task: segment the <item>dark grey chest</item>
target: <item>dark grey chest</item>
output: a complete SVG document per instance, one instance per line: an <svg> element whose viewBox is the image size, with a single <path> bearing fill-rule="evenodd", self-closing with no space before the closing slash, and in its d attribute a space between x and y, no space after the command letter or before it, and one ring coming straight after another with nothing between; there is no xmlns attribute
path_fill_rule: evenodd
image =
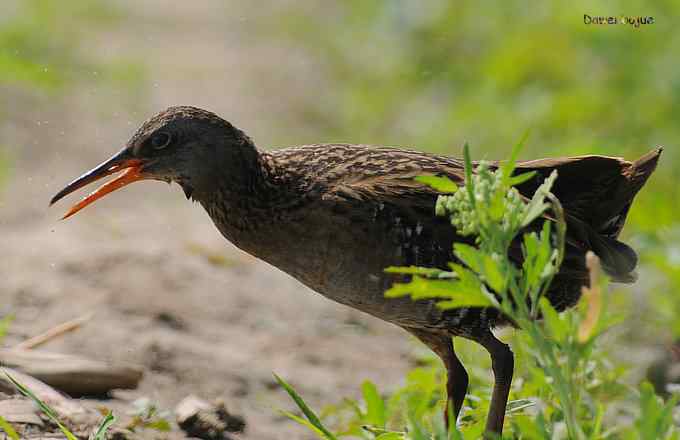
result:
<svg viewBox="0 0 680 440"><path fill-rule="evenodd" d="M315 291L334 301L347 305L403 327L447 326L443 321L449 318L431 301L413 302L410 298L389 299L384 297L384 292L398 279L384 271L387 266L416 265L444 267L449 258L452 227L439 219L424 221L383 204L362 205L361 209L338 209L319 204L294 213L279 221L262 221L253 231L236 231L227 224L215 222L224 236L245 251L269 263L294 277Z"/></svg>

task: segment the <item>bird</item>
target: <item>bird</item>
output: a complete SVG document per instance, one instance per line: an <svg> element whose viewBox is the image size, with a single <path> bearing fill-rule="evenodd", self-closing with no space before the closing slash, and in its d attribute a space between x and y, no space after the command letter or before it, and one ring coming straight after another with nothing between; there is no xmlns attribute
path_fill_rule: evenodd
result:
<svg viewBox="0 0 680 440"><path fill-rule="evenodd" d="M432 300L413 301L408 298L385 298L384 293L395 281L395 275L383 270L389 266L422 266L446 269L455 258L451 247L458 242L473 243L471 238L460 235L447 219L434 215L438 191L416 180L421 175L445 176L458 185L464 185L464 164L460 159L403 148L336 143L316 144L269 150L260 149L244 132L211 111L189 106L172 106L144 122L118 153L68 184L51 199L50 206L80 188L112 174L119 174L77 203L62 218L69 217L107 194L139 180L156 180L180 185L186 197L202 206L224 238L246 252L274 266L329 299L397 325L420 340L442 359L447 372L447 409L457 420L467 392L469 375L455 353L454 338L461 337L479 343L491 356L494 383L485 432L501 434L514 370L514 355L509 346L494 335L493 330L509 323L497 309L473 307L443 310ZM634 198L656 167L662 148L656 148L634 161L598 155L552 158L517 162L516 173L535 172L533 177L516 188L528 198L554 169L559 173L552 190L564 208L567 227L565 258L547 293L547 298L559 312L575 304L589 278L584 258L588 251L595 252L612 281L634 283L637 258L635 250L618 240ZM511 247L510 252L519 250L519 242Z"/></svg>

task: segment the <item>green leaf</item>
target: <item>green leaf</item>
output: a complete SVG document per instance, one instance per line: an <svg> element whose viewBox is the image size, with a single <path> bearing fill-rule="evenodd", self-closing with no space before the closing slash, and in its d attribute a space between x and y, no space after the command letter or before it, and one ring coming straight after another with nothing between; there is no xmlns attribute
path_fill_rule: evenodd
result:
<svg viewBox="0 0 680 440"><path fill-rule="evenodd" d="M481 275L483 271L483 263L484 255L481 250L464 243L454 243L454 254L459 259L474 272Z"/></svg>
<svg viewBox="0 0 680 440"><path fill-rule="evenodd" d="M537 189L527 207L525 216L521 224L522 227L526 227L543 214L547 208L551 205L545 202L545 196L549 193L552 186L557 177L557 172L553 171L548 178L546 178L542 184Z"/></svg>
<svg viewBox="0 0 680 440"><path fill-rule="evenodd" d="M21 440L20 437L9 422L1 416L0 417L0 429L6 433L8 437L12 440Z"/></svg>
<svg viewBox="0 0 680 440"><path fill-rule="evenodd" d="M507 188L512 185L510 183L512 174L515 169L517 159L529 135L530 130L526 130L522 137L520 138L519 142L515 145L511 151L510 158L504 162L501 168L502 178L502 187Z"/></svg>
<svg viewBox="0 0 680 440"><path fill-rule="evenodd" d="M458 275L458 279L449 281L449 289L448 300L439 302L438 306L445 309L464 307L498 307L498 303L493 295L489 294L477 276L471 271L459 265L451 264L451 266Z"/></svg>
<svg viewBox="0 0 680 440"><path fill-rule="evenodd" d="M507 283L507 279L501 262L497 260L493 257L474 247L463 243L454 243L454 255L459 259L474 272L482 276L485 282L496 292L501 293L505 291Z"/></svg>
<svg viewBox="0 0 680 440"><path fill-rule="evenodd" d="M492 222L498 223L503 219L505 212L505 200L507 191L504 187L499 187L494 193L489 203L489 204L484 208L488 210L489 216Z"/></svg>
<svg viewBox="0 0 680 440"><path fill-rule="evenodd" d="M521 223L521 227L526 227L539 217L543 215L544 213L550 206L549 204L542 201L544 199L534 197L527 207L525 215Z"/></svg>
<svg viewBox="0 0 680 440"><path fill-rule="evenodd" d="M459 297L453 298L449 300L442 300L437 303L437 307L441 309L446 310L461 308L484 307L496 307L491 301L486 298L482 296L468 296L466 297Z"/></svg>
<svg viewBox="0 0 680 440"><path fill-rule="evenodd" d="M404 432L382 429L384 428L377 428L372 426L364 425L362 429L374 435L376 440L380 439L385 440L402 440L406 438Z"/></svg>
<svg viewBox="0 0 680 440"><path fill-rule="evenodd" d="M415 300L433 298L447 298L458 293L455 279L445 280L433 279L429 279L418 276L414 276L410 282L406 283L396 283L383 294L388 298L395 298L409 295Z"/></svg>
<svg viewBox="0 0 680 440"><path fill-rule="evenodd" d="M673 425L673 409L678 401L678 396L676 396L665 403L656 395L653 387L650 383L645 381L640 385L640 413L638 418L635 423L637 429L640 437L646 439L663 439Z"/></svg>
<svg viewBox="0 0 680 440"><path fill-rule="evenodd" d="M537 173L536 171L532 171L524 173L514 176L512 176L509 181L509 186L517 186L535 177Z"/></svg>
<svg viewBox="0 0 680 440"><path fill-rule="evenodd" d="M541 269L537 263L539 244L538 236L534 231L523 235L523 253L524 259L522 268L523 272L524 289L529 290L536 287L539 283Z"/></svg>
<svg viewBox="0 0 680 440"><path fill-rule="evenodd" d="M439 303L442 308L463 307L484 307L497 305L493 296L488 293L481 282L474 273L461 266L452 263L452 267L458 278L443 280L435 280L414 276L409 283L396 283L383 294L388 298L395 298L409 295L415 300L435 298L445 300Z"/></svg>
<svg viewBox="0 0 680 440"><path fill-rule="evenodd" d="M280 410L280 413L301 425L306 427L317 435L320 439L325 440L329 440L329 437L320 429L308 421L290 412L286 411Z"/></svg>
<svg viewBox="0 0 680 440"><path fill-rule="evenodd" d="M414 266L391 266L383 270L387 273L402 274L419 275L427 277L437 277L444 273L450 273L436 268L430 268Z"/></svg>
<svg viewBox="0 0 680 440"><path fill-rule="evenodd" d="M569 326L567 322L561 318L557 312L552 306L547 298L543 297L539 299L540 310L542 314L544 323L549 333L556 342L564 343L569 336Z"/></svg>
<svg viewBox="0 0 680 440"><path fill-rule="evenodd" d="M53 421L59 428L68 440L78 440L60 421L55 411L48 405L40 399L29 389L17 381L6 371L3 372L9 380L17 389L20 393L34 401L45 415Z"/></svg>
<svg viewBox="0 0 680 440"><path fill-rule="evenodd" d="M337 440L335 436L324 426L316 414L307 405L302 398L290 385L277 375L275 373L274 376L279 385L283 387L289 395L291 397L308 420L312 427L314 427L314 431L322 434L324 439L329 440ZM299 422L303 420L298 417L286 412L286 415ZM310 425L304 424L308 426Z"/></svg>
<svg viewBox="0 0 680 440"><path fill-rule="evenodd" d="M523 250L524 260L522 266L523 271L522 286L526 291L530 297L532 309L536 306L538 296L543 293L546 287L559 268L557 263L558 257L558 251L552 248L551 229L551 221L544 222L540 237L534 232L523 235Z"/></svg>
<svg viewBox="0 0 680 440"><path fill-rule="evenodd" d="M508 402L507 406L506 413L516 413L521 411L527 408L535 406L536 404L535 402L529 399L520 399L514 400Z"/></svg>
<svg viewBox="0 0 680 440"><path fill-rule="evenodd" d="M597 407L591 434L589 439L596 440L602 437L601 435L602 423L604 417L605 411L604 407L601 403L596 405Z"/></svg>
<svg viewBox="0 0 680 440"><path fill-rule="evenodd" d="M443 193L455 193L458 189L458 185L447 177L432 175L415 176L415 180L419 182L427 185L431 187L437 191Z"/></svg>
<svg viewBox="0 0 680 440"><path fill-rule="evenodd" d="M112 412L108 412L108 413L101 422L98 428L95 432L90 438L92 440L106 440L106 434L110 427L115 423L116 419L113 415Z"/></svg>
<svg viewBox="0 0 680 440"><path fill-rule="evenodd" d="M384 402L375 385L369 381L365 381L362 385L362 391L367 407L366 420L368 424L383 428L386 423L386 411Z"/></svg>
<svg viewBox="0 0 680 440"><path fill-rule="evenodd" d="M503 265L496 259L489 255L484 255L483 262L483 273L486 283L496 292L500 293L505 292L506 288L507 280L506 276L503 272Z"/></svg>

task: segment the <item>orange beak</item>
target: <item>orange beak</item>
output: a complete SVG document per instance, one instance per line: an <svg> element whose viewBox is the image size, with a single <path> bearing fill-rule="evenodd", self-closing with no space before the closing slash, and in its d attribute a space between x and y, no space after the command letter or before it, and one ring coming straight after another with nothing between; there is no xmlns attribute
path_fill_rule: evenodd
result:
<svg viewBox="0 0 680 440"><path fill-rule="evenodd" d="M141 172L141 168L143 163L140 159L129 157L128 150L123 150L108 160L74 180L52 198L50 202L50 206L67 195L81 188L106 176L122 171L122 174L113 180L104 184L72 207L61 219L65 219L73 215L88 205L100 198L131 183L141 180L148 179Z"/></svg>

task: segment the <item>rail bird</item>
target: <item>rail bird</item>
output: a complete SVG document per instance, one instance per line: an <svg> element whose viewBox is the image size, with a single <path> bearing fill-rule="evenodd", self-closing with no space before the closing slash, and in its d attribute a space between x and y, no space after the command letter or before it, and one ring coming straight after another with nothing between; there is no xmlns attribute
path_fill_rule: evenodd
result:
<svg viewBox="0 0 680 440"><path fill-rule="evenodd" d="M63 218L69 217L99 198L126 185L143 179L178 183L187 198L196 201L205 209L222 235L240 249L275 266L326 297L399 326L422 341L442 359L447 370L448 405L457 418L468 388L468 376L454 349L453 337L464 337L482 345L490 354L495 381L486 428L488 432L501 433L514 367L513 353L508 346L495 337L491 330L507 322L496 309L472 307L443 311L432 300L388 299L383 295L395 279L383 270L389 266L423 266L445 268L452 259L452 244L471 239L459 235L447 219L433 215L438 192L414 180L416 176L432 174L447 177L459 184L464 184L464 166L458 159L406 149L344 144L317 144L266 151L257 148L251 139L242 131L212 112L189 106L171 107L144 122L123 148L110 159L71 182L51 200L51 204L82 187L111 174L120 173L117 178L105 184L75 205ZM556 169L559 176L552 190L564 207L567 221L566 257L546 296L559 311L576 303L587 278L584 255L592 249L614 281L627 282L635 281L636 253L618 239L633 199L655 168L662 149L655 149L632 163L619 158L594 155L533 160L518 163L517 172L537 171L533 178L517 187L522 194L530 197L544 178Z"/></svg>

